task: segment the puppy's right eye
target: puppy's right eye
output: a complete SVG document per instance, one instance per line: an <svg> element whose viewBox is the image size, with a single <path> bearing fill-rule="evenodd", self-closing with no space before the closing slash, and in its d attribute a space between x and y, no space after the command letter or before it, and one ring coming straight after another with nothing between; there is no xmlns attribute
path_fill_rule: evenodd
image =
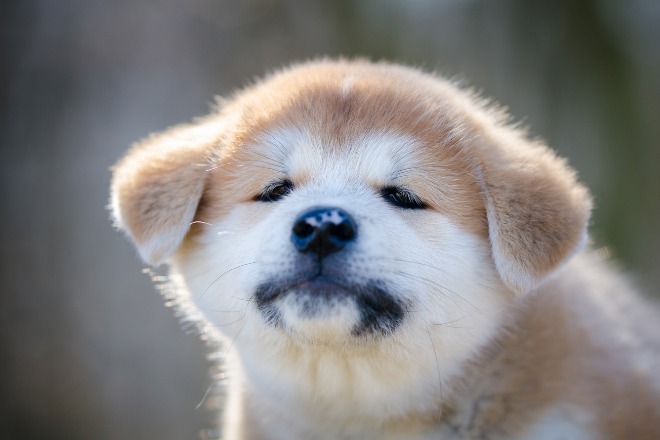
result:
<svg viewBox="0 0 660 440"><path fill-rule="evenodd" d="M294 187L293 183L289 180L283 180L271 183L265 187L263 191L259 195L255 196L254 200L262 202L273 202L277 201L281 199L287 195L292 191Z"/></svg>
<svg viewBox="0 0 660 440"><path fill-rule="evenodd" d="M398 187L390 186L382 189L381 194L386 201L397 207L407 209L426 209L427 205L416 195L408 190Z"/></svg>

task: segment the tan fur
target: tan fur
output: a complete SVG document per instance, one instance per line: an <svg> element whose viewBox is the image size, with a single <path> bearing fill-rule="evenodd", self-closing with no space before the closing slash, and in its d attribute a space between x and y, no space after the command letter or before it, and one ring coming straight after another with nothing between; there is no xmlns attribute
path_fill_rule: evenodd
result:
<svg viewBox="0 0 660 440"><path fill-rule="evenodd" d="M540 142L530 141L523 132L507 125L506 116L446 81L408 68L386 64L342 60L308 63L279 72L236 95L212 115L193 124L176 127L139 143L116 167L112 185L114 216L148 263L159 264L175 254L184 263L200 244L195 238L206 226L230 215L240 204L245 220L234 233L251 230L267 213L251 200L269 183L285 176L301 187L318 177L303 170L294 175L264 150L284 149L268 136L280 129L299 128L337 149L324 154L348 155L367 133L386 132L411 137L420 147L413 165L390 180L416 191L432 212L444 215L462 229L490 244L491 261L507 290L492 290L510 305L499 329L449 384L446 393L432 410L406 414L388 424L394 432L419 432L437 424L454 438L525 438L536 422L555 409L577 408L590 414L586 427L593 439L660 439L660 384L657 337L633 323L637 319L650 323L633 292L605 264L580 250L585 243L591 205L590 196L566 163ZM425 241L442 240L421 212L402 214ZM247 394L239 399L247 405L245 411L231 410L252 423L244 425L245 438L267 438L253 423L259 413L251 412ZM366 182L376 192L390 182L382 179ZM194 219L202 225L189 227Z"/></svg>
<svg viewBox="0 0 660 440"><path fill-rule="evenodd" d="M660 392L657 329L647 327L653 314L646 315L630 297L630 288L620 279L605 271L593 254L576 257L576 263L561 276L548 282L535 294L521 301L512 315L512 320L500 334L493 346L473 362L460 386L470 393L478 390L470 402L481 402L473 422L466 430L476 439L506 422L507 436L513 437L526 429L529 421L561 401L576 409L583 407L595 408L597 414L592 423L599 439L655 439L660 433ZM605 317L600 312L600 297L607 298L616 314ZM620 312L641 320L637 323L621 323Z"/></svg>
<svg viewBox="0 0 660 440"><path fill-rule="evenodd" d="M134 240L144 259L151 264L159 264L175 250L183 239L195 214L198 202L201 197L208 171L211 167L209 160L213 150L219 144L224 128L218 117L209 117L194 124L174 127L159 135L154 135L138 144L131 150L130 154L116 165L112 183L113 207L117 224ZM162 244L149 246L163 234L169 235Z"/></svg>

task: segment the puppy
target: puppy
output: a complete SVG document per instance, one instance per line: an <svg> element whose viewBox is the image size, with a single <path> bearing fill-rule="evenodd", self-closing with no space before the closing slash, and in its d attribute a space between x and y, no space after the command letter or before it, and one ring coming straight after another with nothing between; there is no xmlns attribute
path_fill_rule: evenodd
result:
<svg viewBox="0 0 660 440"><path fill-rule="evenodd" d="M323 60L287 68L236 94L207 117L153 136L135 146L115 167L111 191L113 216L149 265L168 264L181 302L192 301L226 341L227 397L221 425L225 439L660 439L660 347L656 317L597 254L584 249L592 199L569 167L548 148L507 123L507 115L443 79L407 67L363 61Z"/></svg>

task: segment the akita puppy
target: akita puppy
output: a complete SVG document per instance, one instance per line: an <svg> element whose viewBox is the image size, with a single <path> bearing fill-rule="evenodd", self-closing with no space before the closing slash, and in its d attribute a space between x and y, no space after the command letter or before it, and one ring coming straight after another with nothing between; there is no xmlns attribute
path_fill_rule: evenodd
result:
<svg viewBox="0 0 660 440"><path fill-rule="evenodd" d="M602 258L585 248L591 204L589 193L576 179L574 172L546 146L509 124L505 114L444 79L406 67L365 61L323 60L287 68L223 101L211 115L152 136L138 144L116 165L112 185L112 209L117 224L133 242L146 263L168 264L181 301L192 301L226 341L227 397L221 424L224 439L660 439L660 339L655 315Z"/></svg>

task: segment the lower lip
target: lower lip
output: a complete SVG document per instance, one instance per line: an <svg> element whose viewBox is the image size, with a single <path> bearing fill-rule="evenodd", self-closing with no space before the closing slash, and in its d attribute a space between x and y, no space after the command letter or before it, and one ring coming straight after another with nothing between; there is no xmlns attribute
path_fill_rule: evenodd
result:
<svg viewBox="0 0 660 440"><path fill-rule="evenodd" d="M336 293L347 294L348 289L322 276L319 276L310 280L305 280L292 285L286 290L291 291L303 291L315 294L321 295L338 294Z"/></svg>

